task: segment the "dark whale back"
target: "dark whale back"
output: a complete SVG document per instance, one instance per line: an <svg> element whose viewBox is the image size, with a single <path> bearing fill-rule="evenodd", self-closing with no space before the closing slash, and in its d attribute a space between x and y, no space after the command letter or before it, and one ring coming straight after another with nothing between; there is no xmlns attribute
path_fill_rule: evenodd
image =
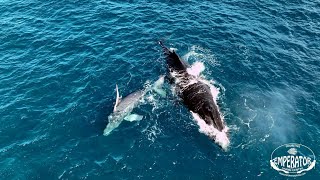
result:
<svg viewBox="0 0 320 180"><path fill-rule="evenodd" d="M201 82L199 82L189 86L183 90L181 95L180 95L184 103L188 108L190 110L195 113L196 113L209 125L213 125L221 132L224 127L224 126L220 116L218 108L215 103L213 99L213 97L210 91L210 87L208 85Z"/></svg>
<svg viewBox="0 0 320 180"><path fill-rule="evenodd" d="M208 85L201 81L197 81L196 83L191 83L191 80L195 78L195 77L191 75L186 71L189 65L178 56L175 52L170 50L161 43L163 42L159 42L163 49L166 59L169 70L170 71L178 72L174 77L180 79L175 83L179 90L178 94L181 98L186 106L190 110L194 113L197 113L208 125L212 125L221 132L225 128L222 120L217 106L213 99L209 85Z"/></svg>
<svg viewBox="0 0 320 180"><path fill-rule="evenodd" d="M171 50L165 46L163 44L160 40L159 43L163 49L164 53L166 57L166 62L169 69L175 71L181 72L182 71L186 71L189 65L178 56L175 51Z"/></svg>

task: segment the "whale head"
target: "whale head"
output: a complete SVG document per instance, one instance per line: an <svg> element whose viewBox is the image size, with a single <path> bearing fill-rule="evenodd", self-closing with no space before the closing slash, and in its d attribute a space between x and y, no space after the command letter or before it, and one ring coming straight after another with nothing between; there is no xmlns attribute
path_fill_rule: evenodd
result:
<svg viewBox="0 0 320 180"><path fill-rule="evenodd" d="M105 136L109 136L107 135L111 134L112 131L119 126L122 121L123 117L119 113L115 112L108 116L108 120L109 122L104 130L103 135Z"/></svg>

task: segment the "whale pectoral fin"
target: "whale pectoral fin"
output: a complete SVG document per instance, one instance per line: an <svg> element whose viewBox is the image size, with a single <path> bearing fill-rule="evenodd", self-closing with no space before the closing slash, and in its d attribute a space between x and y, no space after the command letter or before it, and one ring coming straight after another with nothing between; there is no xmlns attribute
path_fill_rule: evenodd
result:
<svg viewBox="0 0 320 180"><path fill-rule="evenodd" d="M131 114L127 116L123 119L130 122L136 121L139 121L143 119L143 116L136 114Z"/></svg>
<svg viewBox="0 0 320 180"><path fill-rule="evenodd" d="M121 100L121 97L120 99L117 83L116 86L116 100L113 111L114 113L116 111L116 107L117 107Z"/></svg>
<svg viewBox="0 0 320 180"><path fill-rule="evenodd" d="M166 91L162 89L154 89L156 93L157 93L162 97L166 97Z"/></svg>
<svg viewBox="0 0 320 180"><path fill-rule="evenodd" d="M165 78L164 76L160 76L160 78L154 83L153 90L157 93L162 97L166 97L166 92L163 88L164 78Z"/></svg>

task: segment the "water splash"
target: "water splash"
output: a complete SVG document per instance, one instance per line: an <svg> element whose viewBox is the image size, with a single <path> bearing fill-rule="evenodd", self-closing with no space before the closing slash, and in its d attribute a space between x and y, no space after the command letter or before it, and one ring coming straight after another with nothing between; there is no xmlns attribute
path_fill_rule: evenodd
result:
<svg viewBox="0 0 320 180"><path fill-rule="evenodd" d="M201 62L196 62L189 68L187 68L187 70L188 74L198 77L202 71L203 72L205 69L205 67L203 63Z"/></svg>
<svg viewBox="0 0 320 180"><path fill-rule="evenodd" d="M212 52L208 49L201 47L202 46L193 45L190 49L190 51L185 54L182 58L183 59L190 62L205 62L211 66L215 66L219 65L218 60L217 62L216 58Z"/></svg>
<svg viewBox="0 0 320 180"><path fill-rule="evenodd" d="M226 125L225 127L221 132L215 128L211 125L206 124L204 120L200 118L198 114L191 112L194 119L198 125L199 127L199 131L215 141L215 143L219 144L225 151L227 151L230 144L230 141L227 133L229 129Z"/></svg>

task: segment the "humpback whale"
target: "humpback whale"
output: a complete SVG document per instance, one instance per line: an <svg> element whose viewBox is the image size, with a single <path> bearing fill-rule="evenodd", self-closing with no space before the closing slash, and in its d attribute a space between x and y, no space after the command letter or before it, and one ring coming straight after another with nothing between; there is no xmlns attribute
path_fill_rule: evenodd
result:
<svg viewBox="0 0 320 180"><path fill-rule="evenodd" d="M130 94L123 98L120 97L119 94L118 86L116 84L116 101L113 109L113 113L108 116L108 120L109 122L104 130L103 135L107 136L108 135L116 128L120 125L123 120L130 121L130 122L135 121L139 121L143 119L143 116L136 114L131 114L131 113L135 107L139 104L139 102L143 100L143 96L148 92L150 91L154 91L160 95L161 97L165 97L166 96L166 92L162 89L162 86L164 82L164 76L160 76L158 80L154 82L154 83L151 87L136 91Z"/></svg>
<svg viewBox="0 0 320 180"><path fill-rule="evenodd" d="M145 92L144 90L140 90L132 93L122 99L119 95L118 87L116 84L116 101L114 106L113 113L110 115L108 117L109 122L104 130L103 135L107 136L108 135L116 128L120 125L123 120L131 121L137 121L142 120L143 116L142 116L135 114L130 114L135 107L136 107L143 96L144 96Z"/></svg>
<svg viewBox="0 0 320 180"><path fill-rule="evenodd" d="M204 133L216 142L224 149L226 149L230 142L227 135L227 128L220 114L219 109L213 97L212 90L212 85L207 81L200 76L201 71L197 72L200 74L194 74L190 73L190 65L179 57L175 51L168 48L159 40L159 43L163 50L165 56L170 82L174 85L176 93L182 100L186 107L190 110L192 114L195 119L200 119L200 123L205 122L210 132Z"/></svg>

